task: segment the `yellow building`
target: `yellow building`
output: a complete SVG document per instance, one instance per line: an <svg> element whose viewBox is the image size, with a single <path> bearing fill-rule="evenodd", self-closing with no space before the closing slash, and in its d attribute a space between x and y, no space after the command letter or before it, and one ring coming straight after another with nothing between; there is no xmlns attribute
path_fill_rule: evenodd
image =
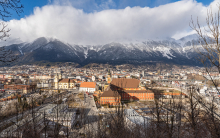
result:
<svg viewBox="0 0 220 138"><path fill-rule="evenodd" d="M67 79L63 79L58 82L59 85L59 89L73 89L75 86L75 84L73 80Z"/></svg>
<svg viewBox="0 0 220 138"><path fill-rule="evenodd" d="M75 81L74 80L66 79L61 79L61 75L59 75L59 78L57 74L56 74L54 81L55 85L55 89L71 89L75 88Z"/></svg>

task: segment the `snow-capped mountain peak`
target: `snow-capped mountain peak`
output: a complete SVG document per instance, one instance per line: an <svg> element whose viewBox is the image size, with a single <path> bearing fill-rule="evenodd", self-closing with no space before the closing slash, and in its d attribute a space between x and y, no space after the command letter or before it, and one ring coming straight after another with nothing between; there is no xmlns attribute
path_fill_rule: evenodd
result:
<svg viewBox="0 0 220 138"><path fill-rule="evenodd" d="M57 40L59 39L41 37L37 39L30 43L17 44L17 50L20 54L22 60L26 62L41 61L41 60L53 62L76 62L82 64L86 64L95 62L98 63L111 63L115 64L128 63L143 63L151 61L160 62L166 62L182 64L195 64L192 62L197 62L192 58L196 56L195 51L191 48L190 48L193 42L198 41L195 35L187 36L178 40L171 38L148 40L141 42L135 42L125 43L113 42L108 44L102 45L73 45ZM13 46L12 45L7 47L9 48Z"/></svg>

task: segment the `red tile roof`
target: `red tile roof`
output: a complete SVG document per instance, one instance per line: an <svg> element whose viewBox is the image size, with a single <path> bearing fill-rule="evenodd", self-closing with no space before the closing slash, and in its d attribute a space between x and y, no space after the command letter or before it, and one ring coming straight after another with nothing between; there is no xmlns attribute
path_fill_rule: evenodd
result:
<svg viewBox="0 0 220 138"><path fill-rule="evenodd" d="M139 86L140 80L136 79L130 79L120 78L116 78L118 79L113 79L110 84L117 87L122 88L138 88Z"/></svg>
<svg viewBox="0 0 220 138"><path fill-rule="evenodd" d="M69 83L69 80L71 79L62 79L62 80L58 82L60 83Z"/></svg>
<svg viewBox="0 0 220 138"><path fill-rule="evenodd" d="M96 87L96 83L94 82L82 82L80 86L81 87L94 88Z"/></svg>
<svg viewBox="0 0 220 138"><path fill-rule="evenodd" d="M108 89L108 90L103 92L103 94L99 97L121 97L120 94L116 91L111 90L113 89Z"/></svg>

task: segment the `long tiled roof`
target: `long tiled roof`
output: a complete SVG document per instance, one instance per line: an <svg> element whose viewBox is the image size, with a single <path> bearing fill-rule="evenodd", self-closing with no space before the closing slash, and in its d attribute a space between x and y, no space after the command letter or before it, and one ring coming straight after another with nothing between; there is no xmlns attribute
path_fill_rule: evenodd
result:
<svg viewBox="0 0 220 138"><path fill-rule="evenodd" d="M62 80L58 82L60 83L69 83L69 80L71 79L62 79Z"/></svg>
<svg viewBox="0 0 220 138"><path fill-rule="evenodd" d="M125 93L123 92L128 93L152 93L152 91L150 90L116 90L115 87L124 88L138 88L139 86L140 81L136 79L128 79L120 78L118 79L113 79L111 83L110 82L110 87L107 88L107 90L103 92L103 94L99 97L117 97L121 94L118 93Z"/></svg>
<svg viewBox="0 0 220 138"><path fill-rule="evenodd" d="M140 80L136 79L132 79L120 78L116 78L118 79L114 79L111 81L111 85L113 85L120 88L138 88L139 86Z"/></svg>
<svg viewBox="0 0 220 138"><path fill-rule="evenodd" d="M103 92L103 94L99 97L116 97L120 96L118 92L116 91L114 91L111 89L108 90Z"/></svg>
<svg viewBox="0 0 220 138"><path fill-rule="evenodd" d="M58 82L60 83L74 83L74 80L67 79L63 79Z"/></svg>
<svg viewBox="0 0 220 138"><path fill-rule="evenodd" d="M119 95L119 93L154 93L150 90L125 90L115 91L111 89L107 89L109 90L103 92L103 94L99 97L118 97Z"/></svg>
<svg viewBox="0 0 220 138"><path fill-rule="evenodd" d="M124 90L121 92L130 93L154 93L150 90Z"/></svg>
<svg viewBox="0 0 220 138"><path fill-rule="evenodd" d="M82 82L80 86L81 87L91 88L95 88L96 87L96 83L94 82Z"/></svg>

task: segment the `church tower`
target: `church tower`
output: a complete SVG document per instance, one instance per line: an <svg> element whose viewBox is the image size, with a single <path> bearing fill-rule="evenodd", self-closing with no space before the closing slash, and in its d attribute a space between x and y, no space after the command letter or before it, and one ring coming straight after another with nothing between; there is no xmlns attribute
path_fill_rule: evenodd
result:
<svg viewBox="0 0 220 138"><path fill-rule="evenodd" d="M58 89L58 83L59 81L58 74L56 74L54 80L55 85L55 89Z"/></svg>
<svg viewBox="0 0 220 138"><path fill-rule="evenodd" d="M112 79L111 80L111 75L110 70L108 70L107 83L110 84L110 83Z"/></svg>
<svg viewBox="0 0 220 138"><path fill-rule="evenodd" d="M60 72L59 77L58 79L60 79L58 80L62 79L62 74Z"/></svg>

